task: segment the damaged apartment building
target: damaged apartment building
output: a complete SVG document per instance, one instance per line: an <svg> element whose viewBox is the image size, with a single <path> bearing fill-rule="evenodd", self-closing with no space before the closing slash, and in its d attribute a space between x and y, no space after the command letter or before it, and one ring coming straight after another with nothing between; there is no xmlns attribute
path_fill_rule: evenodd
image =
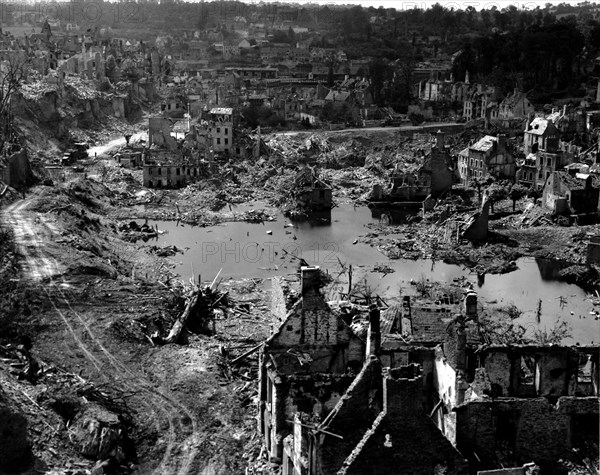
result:
<svg viewBox="0 0 600 475"><path fill-rule="evenodd" d="M273 332L261 349L259 377L259 426L270 462L281 466L283 475L374 474L532 474L539 465L543 473L557 474L568 473L558 460L573 459L598 439L598 347L488 346L478 324L477 293L467 290L458 302L444 293L432 301L405 296L402 303L381 310L375 306L363 307L346 302L326 302L320 290L322 279L319 267L301 267L300 291L297 297L285 291L281 279L273 283Z"/></svg>
<svg viewBox="0 0 600 475"><path fill-rule="evenodd" d="M150 188L176 188L185 186L215 171L215 161L208 144L210 137L207 131L207 127L201 124L194 124L189 127L183 138L178 140L174 135L173 130L174 121L166 117L150 117L149 122L149 147L144 150L143 169L143 186Z"/></svg>

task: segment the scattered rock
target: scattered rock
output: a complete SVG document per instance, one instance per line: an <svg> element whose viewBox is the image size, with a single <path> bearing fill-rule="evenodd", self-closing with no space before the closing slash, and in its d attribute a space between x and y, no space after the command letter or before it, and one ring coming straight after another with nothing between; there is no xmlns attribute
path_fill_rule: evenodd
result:
<svg viewBox="0 0 600 475"><path fill-rule="evenodd" d="M123 437L123 427L117 415L96 404L91 403L77 415L72 424L70 438L76 449L82 455L97 460L104 460L110 457L117 459L123 459L122 447Z"/></svg>

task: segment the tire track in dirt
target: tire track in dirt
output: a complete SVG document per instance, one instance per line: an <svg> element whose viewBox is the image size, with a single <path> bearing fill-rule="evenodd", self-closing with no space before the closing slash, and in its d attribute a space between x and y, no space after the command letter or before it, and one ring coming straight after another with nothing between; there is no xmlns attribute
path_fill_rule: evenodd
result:
<svg viewBox="0 0 600 475"><path fill-rule="evenodd" d="M9 220L15 232L15 236L28 265L31 276L36 281L47 277L51 277L58 266L53 260L40 256L40 241L37 234L31 225L28 218L22 213L26 206L26 202L20 202L7 211L11 212ZM172 454L177 441L178 420L173 417L172 413L161 405L161 401L154 400L152 404L142 399L141 403L148 408L155 419L155 425L159 433L161 425L160 419L154 408L158 408L169 427L164 457L153 473L160 474L170 473L167 468L174 462ZM56 299L48 289L44 289L53 307L61 318L76 343L99 372L104 373L101 369L104 365L100 361L93 353L91 346L83 342L63 312L58 309ZM66 301L59 286L52 279L49 283L51 289L61 294L64 300ZM139 393L141 388L147 394L148 388L134 387L130 385L125 385L125 389ZM113 374L116 380L122 369L115 366L114 362L109 359L112 367L118 371ZM98 341L87 327L86 332L97 345ZM76 314L80 320L80 316Z"/></svg>
<svg viewBox="0 0 600 475"><path fill-rule="evenodd" d="M166 402L168 406L172 409L169 413L171 422L180 427L180 431L185 429L181 421L180 414L183 413L191 421L192 427L192 433L182 443L184 450L189 450L189 446L194 448L184 458L184 463L177 473L183 475L188 473L198 451L197 447L205 439L199 430L197 418L192 414L186 406L172 398L163 392L155 388L141 375L132 370L114 356L101 342L93 333L84 318L77 312L72 307L63 290L57 287L58 292L62 295L63 301L80 322L93 342L105 356L116 370L121 371L130 376L132 380L136 382L135 386L130 383L125 383L128 389L136 391L142 390L150 393L155 400Z"/></svg>
<svg viewBox="0 0 600 475"><path fill-rule="evenodd" d="M28 204L25 200L13 204L3 212L14 233L19 250L28 265L26 270L35 282L52 276L58 268L56 261L41 256L39 234L32 228L29 217L22 214ZM176 443L176 422L167 410L158 405L159 415L155 410L156 405L141 399L140 403L147 408L152 416L157 432L161 434L161 418L165 418L168 425L168 434L164 456L154 473L159 474L166 473L168 464L172 462L172 453ZM56 283L50 280L49 287L43 287L46 294L52 306L63 322L76 344L83 352L85 356L101 375L107 376L102 369L105 365L94 355L90 347L81 340L72 324L62 311L58 308L56 298L49 290L62 291ZM57 229L53 224L48 227L53 235L57 235ZM48 220L44 217L39 216L37 220L48 226ZM130 386L124 389L132 390L137 394L140 388L134 388ZM120 372L115 372L112 376L116 379ZM89 327L86 332L90 334Z"/></svg>
<svg viewBox="0 0 600 475"><path fill-rule="evenodd" d="M59 264L54 258L43 256L40 235L42 231L41 226L33 227L32 220L23 213L28 205L28 201L20 201L8 207L3 213L11 227L20 250L26 262L29 275L35 282L49 277L50 290L44 288L50 302L76 343L93 366L102 374L105 367L99 359L106 359L114 371L112 375L114 380L118 380L125 389L136 394L143 393L146 397L140 397L139 402L148 409L158 433L161 433L161 419L166 420L168 426L165 451L159 465L153 472L158 475L175 473L185 475L189 473L197 455L199 446L207 437L202 437L197 419L186 406L156 388L143 376L133 371L111 353L94 334L84 318L73 309L61 285L70 285L63 280L62 284L57 284L51 277L61 273ZM96 349L82 341L70 320L58 307L58 300L62 300L83 330L87 333ZM45 230L49 231L50 239L58 235L58 228L44 216L40 215L35 219L37 225L43 223ZM181 420L182 412L191 423L191 435ZM181 456L175 458L173 453L178 444ZM99 351L102 355L96 356Z"/></svg>
<svg viewBox="0 0 600 475"><path fill-rule="evenodd" d="M149 403L145 398L140 398L140 404L148 410L154 423L157 433L161 433L161 417L165 418L169 426L168 431L169 436L167 440L167 445L159 466L155 469L154 473L159 474L165 473L167 465L171 460L171 456L176 440L176 435L174 426L171 419L164 410L160 416L156 410L154 404ZM63 313L57 308L54 298L46 288L45 291L56 312L58 313L68 329L75 342L98 371L104 380L108 382L119 381L118 373L114 373L112 379L100 368L104 366L90 351L78 336L76 332ZM138 388L135 388L130 385L122 384L125 390L133 391L136 397L139 391ZM56 287L55 283L50 284Z"/></svg>

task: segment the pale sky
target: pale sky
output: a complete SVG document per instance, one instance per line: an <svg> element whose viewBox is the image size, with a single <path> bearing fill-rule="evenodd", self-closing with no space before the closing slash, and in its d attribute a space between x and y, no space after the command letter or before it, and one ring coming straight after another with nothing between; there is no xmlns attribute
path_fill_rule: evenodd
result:
<svg viewBox="0 0 600 475"><path fill-rule="evenodd" d="M377 8L381 6L385 8L394 8L400 10L404 9L421 8L425 9L437 3L447 8L464 9L471 6L477 10L484 9L489 9L495 6L500 9L513 5L520 9L534 9L538 7L543 8L546 3L558 4L562 2L554 2L546 0L541 1L537 0L450 0L307 0L309 1L288 2L290 3L328 5L361 5L365 7L373 6ZM575 4L580 3L580 0L568 0L563 3ZM242 0L248 3L261 3L260 0ZM289 3L282 0L281 3Z"/></svg>

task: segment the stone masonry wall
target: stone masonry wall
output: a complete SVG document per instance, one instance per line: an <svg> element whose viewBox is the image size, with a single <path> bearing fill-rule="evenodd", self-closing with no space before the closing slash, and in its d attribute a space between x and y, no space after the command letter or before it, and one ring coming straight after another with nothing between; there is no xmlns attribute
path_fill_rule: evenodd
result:
<svg viewBox="0 0 600 475"><path fill-rule="evenodd" d="M585 416L598 421L598 399L593 397L584 398L560 397L556 407L543 398L529 399L504 398L492 400L473 401L455 409L457 414L457 448L475 464L478 457L481 461L479 468L495 468L499 454L507 458L509 453L513 459L504 461L516 465L533 461L540 465L543 473L553 473L553 467L558 459L572 457L571 444L572 416ZM593 439L599 437L597 433L588 435Z"/></svg>

